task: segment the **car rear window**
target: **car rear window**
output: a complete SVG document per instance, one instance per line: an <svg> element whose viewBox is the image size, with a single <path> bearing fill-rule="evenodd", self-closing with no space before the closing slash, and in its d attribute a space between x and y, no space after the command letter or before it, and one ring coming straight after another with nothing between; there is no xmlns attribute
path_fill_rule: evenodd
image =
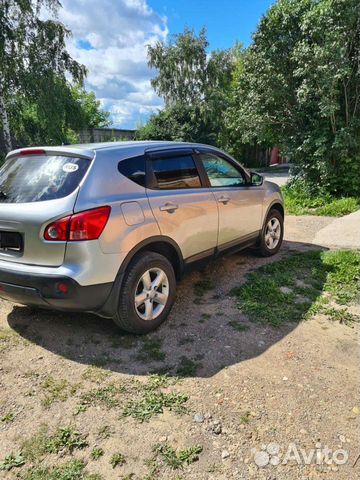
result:
<svg viewBox="0 0 360 480"><path fill-rule="evenodd" d="M36 155L26 156L26 155L13 159L9 159L0 170L0 202L5 203L21 203L36 202L56 199L65 197L74 191L79 184L86 172L90 164L90 160L79 158L60 156Z"/></svg>

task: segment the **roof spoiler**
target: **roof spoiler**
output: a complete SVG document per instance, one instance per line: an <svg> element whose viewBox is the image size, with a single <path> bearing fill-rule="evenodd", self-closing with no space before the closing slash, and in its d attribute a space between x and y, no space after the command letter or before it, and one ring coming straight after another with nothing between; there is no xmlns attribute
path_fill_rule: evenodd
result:
<svg viewBox="0 0 360 480"><path fill-rule="evenodd" d="M63 146L58 146L54 147L30 147L17 149L10 152L6 155L6 160L15 157L30 155L54 155L72 157L91 159L95 158L95 151L90 149L85 149Z"/></svg>

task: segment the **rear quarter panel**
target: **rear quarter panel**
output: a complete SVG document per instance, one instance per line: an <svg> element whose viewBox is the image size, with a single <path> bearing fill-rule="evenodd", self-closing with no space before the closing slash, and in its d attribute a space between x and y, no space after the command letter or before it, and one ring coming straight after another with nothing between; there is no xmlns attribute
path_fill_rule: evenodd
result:
<svg viewBox="0 0 360 480"><path fill-rule="evenodd" d="M75 207L75 212L81 211L105 205L111 206L111 213L107 224L99 240L101 251L105 254L127 253L135 246L146 238L160 234L158 225L153 216L146 193L144 188L123 176L118 169L119 160L143 154L143 148L136 152L132 147L131 154L125 149L118 149L102 151L98 149L96 159L86 180L80 190Z"/></svg>

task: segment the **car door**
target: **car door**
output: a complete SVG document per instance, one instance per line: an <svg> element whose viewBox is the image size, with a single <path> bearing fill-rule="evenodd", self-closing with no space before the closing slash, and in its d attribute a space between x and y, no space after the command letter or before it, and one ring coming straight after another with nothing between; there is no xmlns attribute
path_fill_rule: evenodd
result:
<svg viewBox="0 0 360 480"><path fill-rule="evenodd" d="M151 208L160 228L161 234L169 237L177 243L185 260L194 260L213 253L217 244L218 224L218 210L216 201L209 187L204 186L195 163L192 150L176 149L178 150L154 152L148 153L147 168L147 193Z"/></svg>
<svg viewBox="0 0 360 480"><path fill-rule="evenodd" d="M199 158L204 169L212 192L217 202L219 213L219 222L218 249L225 248L243 240L245 241L257 235L262 225L262 213L264 194L264 190L262 186L252 186L248 184L244 170L236 162L231 159L216 153L208 151L199 152Z"/></svg>

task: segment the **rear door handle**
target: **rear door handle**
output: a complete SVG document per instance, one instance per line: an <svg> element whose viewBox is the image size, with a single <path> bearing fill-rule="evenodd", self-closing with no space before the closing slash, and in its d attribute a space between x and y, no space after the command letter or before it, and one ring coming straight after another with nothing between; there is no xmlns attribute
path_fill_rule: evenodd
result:
<svg viewBox="0 0 360 480"><path fill-rule="evenodd" d="M166 211L170 213L172 213L179 208L179 206L175 204L169 202L159 207L160 211Z"/></svg>
<svg viewBox="0 0 360 480"><path fill-rule="evenodd" d="M225 204L227 204L229 202L230 198L230 197L223 195L222 196L218 198L218 202Z"/></svg>

